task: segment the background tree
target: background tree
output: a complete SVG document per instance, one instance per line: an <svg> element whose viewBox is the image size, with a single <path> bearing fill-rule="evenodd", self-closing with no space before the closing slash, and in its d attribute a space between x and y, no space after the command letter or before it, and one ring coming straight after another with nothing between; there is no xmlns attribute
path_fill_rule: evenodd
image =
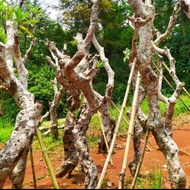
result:
<svg viewBox="0 0 190 190"><path fill-rule="evenodd" d="M89 11L83 11L84 7L79 8L81 1L68 2L68 5L65 0L62 4L63 16L60 14L60 20L67 17L63 13L67 14L66 10L70 11L68 19L70 27L65 28L54 20L50 19L44 11L41 19L37 26L36 31L37 41L33 51L27 64L30 75L28 83L30 91L35 94L36 99L44 101L43 115L49 110L49 100L52 101L53 97L53 89L51 81L54 79L55 71L50 66L46 64L45 56L51 54L44 45L45 39L51 37L52 41L56 42L58 47L62 50L63 43L67 43L67 51L70 55L76 53L76 42L71 38L75 36L77 31L81 31L84 35L85 28L88 28L87 21L90 18L86 16L86 12L90 13L88 3L84 5ZM132 34L132 30L126 21L126 15L130 13L131 7L126 3L122 1L102 1L99 14L99 22L97 30L97 38L100 43L105 49L106 57L110 60L110 64L115 72L115 85L112 96L112 100L117 104L121 103L125 94L126 82L129 76L130 70L128 66L128 62L123 62L124 53L125 49L131 49ZM174 27L171 33L160 46L169 46L172 54L176 60L176 72L180 79L185 82L185 87L189 92L188 71L190 70L189 65L189 38L190 34L189 21L183 12L181 11ZM171 15L173 4L169 1L156 1L155 6L157 14L154 23L156 27L162 32L167 28L166 22L169 18L168 15ZM14 123L18 110L16 105L12 98L9 95L2 93L2 97L5 102L4 114L1 119L12 121ZM99 76L94 78L94 89L104 95L103 87L106 87L106 73L103 68L100 68ZM65 117L66 115L67 109L64 103L66 97L64 95L57 109L58 117ZM29 46L30 41L25 32L20 37L20 43L21 51L25 48ZM173 93L167 83L163 82L163 91L164 95ZM164 75L170 82L170 74L164 69ZM131 105L132 101L132 92L131 90L128 100L128 105ZM74 5L76 6L77 3L77 10L81 14L74 14ZM80 19L80 23L81 28L74 22ZM38 1L34 1L35 5L39 5ZM164 4L164 10L159 8ZM82 24L81 16L84 20L84 24ZM1 19L2 26L4 22L3 19ZM43 77L46 79L40 80L38 79ZM167 59L163 60L168 64ZM95 50L92 46L92 51L96 51ZM4 17L6 15L2 14L2 18ZM176 85L172 82L171 80L172 85ZM0 36L3 38L4 34ZM72 14L74 19L71 18ZM114 44L112 41L114 38Z"/></svg>

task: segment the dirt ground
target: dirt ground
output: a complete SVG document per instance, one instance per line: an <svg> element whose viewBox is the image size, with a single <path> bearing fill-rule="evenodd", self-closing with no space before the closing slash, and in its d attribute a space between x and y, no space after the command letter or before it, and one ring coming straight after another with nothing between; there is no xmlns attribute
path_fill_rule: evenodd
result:
<svg viewBox="0 0 190 190"><path fill-rule="evenodd" d="M179 150L179 159L182 167L186 174L187 183L186 188L190 189L190 117L184 117L186 118L181 117L173 120L173 140L177 143ZM153 170L153 168L161 170L162 174L162 188L166 189L170 189L170 184L167 171L165 158L159 149L152 135L150 134L143 162L140 170L141 174L145 175ZM114 153L111 158L114 166L108 165L106 173L104 180L105 184L103 182L104 188L109 189L113 189L118 188L118 184L119 178L118 174L121 172L122 167L125 148L126 138L117 137L114 149ZM37 150L33 152L33 154L37 189L52 189L54 188L42 154L41 150ZM79 164L72 174L70 178L65 177L63 178L57 178L60 189L84 189L84 177ZM96 164L98 169L99 177L102 170L106 159L106 155L101 154L97 154L97 148L90 149L91 156ZM23 187L25 189L34 189L33 177L31 167L31 161L29 156L27 163L26 173L24 182ZM63 157L62 146L49 155L53 169L55 169L61 164ZM133 156L132 144L129 152L128 161L131 161ZM8 189L11 188L11 184L8 178L4 187L4 189ZM131 177L128 167L127 166L126 170L125 181Z"/></svg>

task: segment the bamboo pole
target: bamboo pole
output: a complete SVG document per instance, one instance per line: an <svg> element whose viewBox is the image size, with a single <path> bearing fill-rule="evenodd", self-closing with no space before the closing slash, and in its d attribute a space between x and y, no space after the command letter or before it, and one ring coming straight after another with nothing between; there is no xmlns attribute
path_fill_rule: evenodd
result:
<svg viewBox="0 0 190 190"><path fill-rule="evenodd" d="M40 146L42 152L44 157L44 159L46 163L50 176L50 177L52 181L52 183L55 189L60 189L58 184L54 173L53 170L50 160L47 154L45 146L43 142L41 133L39 129L37 128L36 127L36 132L37 136Z"/></svg>
<svg viewBox="0 0 190 190"><path fill-rule="evenodd" d="M113 101L112 102L112 103L118 112L119 112L119 110ZM129 123L123 115L122 117L129 126ZM148 150L151 151L151 148L147 145L146 145ZM143 143L144 143L143 139L141 137L140 141Z"/></svg>
<svg viewBox="0 0 190 190"><path fill-rule="evenodd" d="M139 162L137 167L135 173L132 184L131 189L134 189L136 181L137 178L142 164L144 157L146 149L146 144L147 146L148 139L150 132L149 128L146 132L145 138L145 142L143 147L142 154L141 154Z"/></svg>
<svg viewBox="0 0 190 190"><path fill-rule="evenodd" d="M114 106L119 113L120 111L119 110L113 101L110 102L114 105ZM129 123L126 118L122 115L122 117L129 126Z"/></svg>
<svg viewBox="0 0 190 190"><path fill-rule="evenodd" d="M139 89L140 82L141 76L140 78L140 73L138 72L135 88L135 90L133 99L131 115L129 126L128 135L126 143L126 148L125 150L123 162L122 169L119 175L120 176L119 180L119 184L118 188L121 189L125 188L124 187L124 179L126 168L127 163L128 159L129 152L131 139L133 134L134 127L134 123L137 107L136 109L137 104Z"/></svg>
<svg viewBox="0 0 190 190"><path fill-rule="evenodd" d="M105 162L104 165L102 172L100 176L99 183L98 181L97 189L101 188L102 183L106 172L109 161L110 161L111 155L113 151L114 146L116 139L117 134L120 124L124 109L125 108L128 96L131 83L133 74L134 72L134 70L136 62L136 57L133 62L133 63L129 77L128 82L128 84L126 90L124 99L122 105L118 119L114 132L112 141L110 147L110 151L109 151Z"/></svg>
<svg viewBox="0 0 190 190"><path fill-rule="evenodd" d="M102 132L106 146L108 153L109 151L109 147L107 139L105 135L104 128L104 127L101 120L100 113L98 110L98 115L101 127L102 131ZM111 158L110 159L110 163L113 167L113 162Z"/></svg>
<svg viewBox="0 0 190 190"><path fill-rule="evenodd" d="M175 90L171 84L167 79L167 78L163 76L163 77L166 82L170 87L174 92ZM186 103L182 100L180 96L179 97L179 98L181 101L190 112L190 109ZM159 72L159 69L156 65L155 63L154 65ZM188 96L188 92L186 92L187 94ZM182 89L185 90L187 89Z"/></svg>
<svg viewBox="0 0 190 190"><path fill-rule="evenodd" d="M168 72L170 73L170 71L167 65L162 61L162 63ZM190 95L187 90L183 87L184 92L187 94L190 99Z"/></svg>
<svg viewBox="0 0 190 190"><path fill-rule="evenodd" d="M36 177L34 167L33 155L32 144L30 146L30 150L29 148L30 152L30 155L31 165L33 177L34 187L35 190L37 188L36 179Z"/></svg>

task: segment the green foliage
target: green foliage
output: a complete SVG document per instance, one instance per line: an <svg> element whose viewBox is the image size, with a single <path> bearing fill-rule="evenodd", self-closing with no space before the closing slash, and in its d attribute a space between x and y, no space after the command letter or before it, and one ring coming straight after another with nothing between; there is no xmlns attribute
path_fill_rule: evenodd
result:
<svg viewBox="0 0 190 190"><path fill-rule="evenodd" d="M138 189L143 189L144 185L144 183L143 178L139 177L138 176L136 182Z"/></svg>
<svg viewBox="0 0 190 190"><path fill-rule="evenodd" d="M127 62L127 61L129 58L130 54L130 50L127 48L123 51L124 55L123 62Z"/></svg>
<svg viewBox="0 0 190 190"><path fill-rule="evenodd" d="M181 101L179 98L177 101L175 105L174 116L176 116L176 117L183 113L188 112L188 108L186 107L189 107L190 109L190 104L189 97L186 95L180 95ZM146 114L148 114L148 103L147 99L144 99L141 105L142 111ZM160 111L163 116L164 116L166 110L166 106L165 103L161 102L160 103Z"/></svg>
<svg viewBox="0 0 190 190"><path fill-rule="evenodd" d="M59 137L56 141L52 136L43 136L43 142L46 148L46 152L47 150L48 152L53 150L57 147L59 147L63 145L62 138L62 137L60 134ZM36 136L35 135L33 142L33 150L35 150L40 149L40 145Z"/></svg>
<svg viewBox="0 0 190 190"><path fill-rule="evenodd" d="M150 189L161 189L162 187L162 170L160 168L156 168L153 166L152 170L148 176L147 178L148 182L148 185Z"/></svg>
<svg viewBox="0 0 190 190"><path fill-rule="evenodd" d="M14 100L11 96L6 93L2 91L1 93L0 91L0 104L2 100L4 103L4 111L3 115L0 119L1 120L2 118L5 122L6 121L11 124L14 125L16 118L17 113L18 115L19 109Z"/></svg>
<svg viewBox="0 0 190 190"><path fill-rule="evenodd" d="M6 37L5 32L1 27L0 29L0 42L1 42L5 43L6 41Z"/></svg>
<svg viewBox="0 0 190 190"><path fill-rule="evenodd" d="M178 99L176 104L175 107L174 116L180 116L180 114L183 114L189 111L190 107L190 103L189 99L190 97L189 97L183 93L184 94L180 95L180 99Z"/></svg>
<svg viewBox="0 0 190 190"><path fill-rule="evenodd" d="M9 20L13 20L14 18L14 10L17 6L18 5L11 6L8 2L7 4L5 0L1 0L0 3L0 16L2 20L2 21Z"/></svg>
<svg viewBox="0 0 190 190"><path fill-rule="evenodd" d="M124 110L122 119L120 124L118 132L120 134L118 135L125 136L127 135L128 126L130 125L128 125L129 123L129 119L126 115L126 113L129 108L127 106ZM114 118L116 123L117 123L119 115L120 115L121 105L119 104L113 105L113 103L110 107L110 113L111 117L113 117Z"/></svg>
<svg viewBox="0 0 190 190"><path fill-rule="evenodd" d="M43 101L45 111L49 110L49 101L52 101L54 93L53 88L52 82L50 82L54 79L55 73L51 68L49 65L43 65L40 67L34 66L32 70L33 71L29 71L29 77L30 75L28 82L29 86L29 90L35 95L35 99Z"/></svg>
<svg viewBox="0 0 190 190"><path fill-rule="evenodd" d="M103 63L100 61L98 61L97 63L97 67L99 70L102 66L103 68Z"/></svg>
<svg viewBox="0 0 190 190"><path fill-rule="evenodd" d="M17 4L12 6L4 1L1 1L0 4L0 13L1 11L0 17L2 18L2 22L4 22L7 20L9 20L14 21L16 26L18 26L18 28L29 35L29 36L34 37L33 33L30 30L30 26L39 22L38 18L40 17L41 13L41 11L36 6L28 4L27 6L26 4L26 10L24 11L20 8L19 8ZM3 26L3 23L2 24Z"/></svg>
<svg viewBox="0 0 190 190"><path fill-rule="evenodd" d="M185 88L189 91L190 91L190 87L189 78L187 77L190 70L190 61L189 57L190 51L190 21L184 13L183 11L179 11L179 16L176 23L174 29L173 27L172 32L171 34L161 46L163 47L165 46L169 48L172 56L175 58L176 62L176 73L180 81L185 82ZM158 14L157 15L154 23L157 29L158 28L161 32L165 32L170 17L168 16L172 14L173 6L173 2L172 4L170 0L165 1L161 0L160 1L156 1L156 10ZM168 73L164 71L164 74L169 81L171 82L172 80ZM165 90L169 91L170 87L168 85L164 85ZM168 61L165 57L164 60L165 61L167 65L169 65ZM160 6L164 7L162 8L164 9L160 9Z"/></svg>
<svg viewBox="0 0 190 190"><path fill-rule="evenodd" d="M53 80L55 76L55 71L47 64L48 65L43 64L45 65L41 65L40 67L36 65L33 65L31 70L29 72L29 76L30 76L28 81L29 87L29 91L33 93L35 95L35 99L38 100L43 101L43 110L42 114L45 114L49 109L49 102L53 100L54 94L53 86L52 81ZM65 103L66 97L63 95L62 99L60 103L57 108L57 116L60 118L65 117L67 110L66 104Z"/></svg>
<svg viewBox="0 0 190 190"><path fill-rule="evenodd" d="M13 130L13 126L8 120L4 119L1 117L0 118L0 141L1 143L5 143L10 137L11 134Z"/></svg>
<svg viewBox="0 0 190 190"><path fill-rule="evenodd" d="M136 188L139 189L162 189L162 172L160 168L156 168L153 166L150 172L146 175L141 176L141 175L138 176L136 182ZM131 184L132 184L133 178L132 176L129 176L129 178L125 180L124 187L126 188L130 188Z"/></svg>
<svg viewBox="0 0 190 190"><path fill-rule="evenodd" d="M34 68L32 72L30 70L29 84L29 90L35 95L35 99L43 101L43 110L42 114L45 114L49 109L49 102L53 100L54 94L53 86L52 81L54 79L55 75L55 71L51 69L52 68L48 65L43 65L39 68L37 67L35 68L36 72L34 72ZM67 109L66 111L66 109L65 98L67 97L63 96L61 101L57 108L58 118L65 117ZM59 88L59 85L58 86Z"/></svg>

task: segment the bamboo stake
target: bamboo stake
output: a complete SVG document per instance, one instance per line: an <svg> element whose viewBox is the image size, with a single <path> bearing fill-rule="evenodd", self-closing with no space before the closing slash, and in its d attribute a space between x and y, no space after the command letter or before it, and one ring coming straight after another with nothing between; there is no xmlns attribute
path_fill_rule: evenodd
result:
<svg viewBox="0 0 190 190"><path fill-rule="evenodd" d="M166 64L162 61L162 63L168 72L170 73L170 71ZM183 89L190 99L190 95L187 90L183 87Z"/></svg>
<svg viewBox="0 0 190 190"><path fill-rule="evenodd" d="M104 128L104 127L101 120L100 112L98 110L98 115L101 126L102 132L106 146L108 153L109 151L109 147L107 139L105 135ZM111 158L110 159L110 163L113 167L113 162Z"/></svg>
<svg viewBox="0 0 190 190"><path fill-rule="evenodd" d="M122 105L118 119L114 132L112 141L110 147L110 151L109 151L105 162L104 165L102 172L100 176L99 183L98 181L97 189L101 188L102 183L107 169L108 164L110 160L111 155L113 151L114 146L116 139L117 134L120 124L124 109L125 108L128 96L131 82L132 80L132 78L134 71L136 61L136 57L133 62L133 63L130 74L128 81L128 84L126 90L124 99Z"/></svg>
<svg viewBox="0 0 190 190"><path fill-rule="evenodd" d="M163 76L165 81L166 81L169 86L171 87L174 92L175 90L173 87L165 77ZM179 97L179 98L181 101L190 112L190 109L186 103L182 100L180 96Z"/></svg>
<svg viewBox="0 0 190 190"><path fill-rule="evenodd" d="M150 132L149 128L146 132L145 138L145 142L143 147L142 154L141 154L139 162L137 167L135 173L132 184L131 189L134 189L136 181L138 175L143 161L146 149L146 144L147 146L148 139Z"/></svg>
<svg viewBox="0 0 190 190"><path fill-rule="evenodd" d="M126 148L125 150L123 162L122 169L119 175L120 176L119 180L119 184L118 188L121 189L125 188L124 187L124 179L126 168L127 163L128 159L129 152L131 139L133 134L134 127L134 123L137 107L136 109L138 96L139 91L140 79L141 79L140 74L139 72L138 72L135 88L134 96L133 99L131 115L129 127L127 140L126 144Z"/></svg>
<svg viewBox="0 0 190 190"><path fill-rule="evenodd" d="M118 112L119 112L119 110L113 101L112 102L112 103ZM124 116L122 116L126 123L129 125L129 123ZM147 144L147 148L150 152L151 150L151 149ZM144 143L143 139L140 139L142 143Z"/></svg>
<svg viewBox="0 0 190 190"><path fill-rule="evenodd" d="M119 110L113 101L110 102L114 105L114 106L119 113L120 111ZM129 123L126 118L122 115L122 117L129 126Z"/></svg>
<svg viewBox="0 0 190 190"><path fill-rule="evenodd" d="M37 188L36 179L36 177L34 167L33 154L32 147L32 143L30 146L30 155L31 165L33 177L34 187L35 190Z"/></svg>
<svg viewBox="0 0 190 190"><path fill-rule="evenodd" d="M174 92L175 90L171 84L167 79L167 78L163 76L163 77L166 82L170 87ZM190 109L186 103L182 100L180 96L179 97L179 98L181 101L190 112ZM155 63L154 65L159 72L159 69L156 65ZM183 90L185 90L184 88ZM187 93L188 93L188 92L187 91Z"/></svg>
<svg viewBox="0 0 190 190"><path fill-rule="evenodd" d="M37 128L36 127L36 132L40 146L42 152L44 157L44 159L46 163L50 176L51 179L54 187L56 189L60 189L58 184L54 173L53 170L50 160L47 154L45 146L43 142L41 133L39 129Z"/></svg>

